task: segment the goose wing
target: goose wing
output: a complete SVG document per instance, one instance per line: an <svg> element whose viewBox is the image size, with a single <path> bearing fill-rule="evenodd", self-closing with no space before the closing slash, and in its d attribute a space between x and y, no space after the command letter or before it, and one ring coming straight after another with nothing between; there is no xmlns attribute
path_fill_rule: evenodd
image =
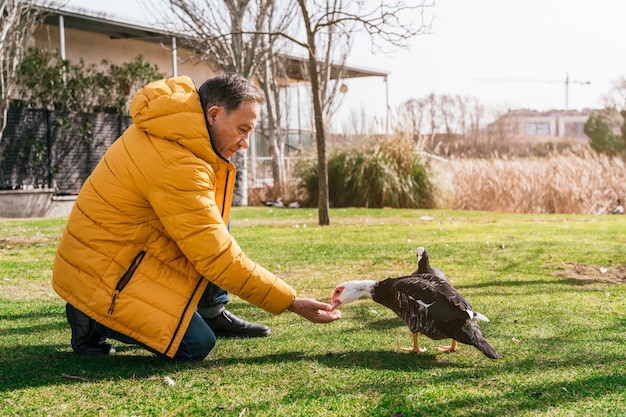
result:
<svg viewBox="0 0 626 417"><path fill-rule="evenodd" d="M470 316L459 306L464 306L463 299L457 299L449 284L444 286L439 279L430 280L420 276L408 276L410 277L390 278L379 282L373 293L373 300L391 309L405 322L412 332L419 332L429 336L439 338L444 337L437 323L456 320L467 320Z"/></svg>
<svg viewBox="0 0 626 417"><path fill-rule="evenodd" d="M465 320L470 317L471 306L448 282L433 274L419 274L399 280L395 284L395 288L397 292L404 293L412 298L421 299L430 305L428 311L433 320L440 321Z"/></svg>

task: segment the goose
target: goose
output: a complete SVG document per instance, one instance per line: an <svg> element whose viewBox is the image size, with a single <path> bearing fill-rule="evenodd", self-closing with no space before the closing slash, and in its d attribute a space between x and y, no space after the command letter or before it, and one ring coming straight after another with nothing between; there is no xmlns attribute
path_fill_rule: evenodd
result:
<svg viewBox="0 0 626 417"><path fill-rule="evenodd" d="M624 208L621 204L621 200L619 197L617 200L617 205L612 209L611 213L614 214L624 214Z"/></svg>
<svg viewBox="0 0 626 417"><path fill-rule="evenodd" d="M280 208L284 207L283 200L282 202L282 198L278 198L275 200L263 201L262 203L266 206L271 207Z"/></svg>
<svg viewBox="0 0 626 417"><path fill-rule="evenodd" d="M424 247L418 247L416 251L417 258L418 262L418 268L413 274L429 273L441 278L441 279L446 280L446 276L442 271L435 267L430 264L428 252L426 251Z"/></svg>
<svg viewBox="0 0 626 417"><path fill-rule="evenodd" d="M490 321L486 316L473 310L471 306L446 280L431 273L415 273L410 276L386 279L381 281L371 280L353 280L339 284L333 291L331 298L332 310L365 296L395 312L407 325L412 334L413 348L401 348L419 354L423 353L427 349L419 347L418 338L420 333L434 340L452 339L450 346L437 346L439 352L457 352L457 342L474 346L490 359L498 359L498 354L483 336L477 320Z"/></svg>

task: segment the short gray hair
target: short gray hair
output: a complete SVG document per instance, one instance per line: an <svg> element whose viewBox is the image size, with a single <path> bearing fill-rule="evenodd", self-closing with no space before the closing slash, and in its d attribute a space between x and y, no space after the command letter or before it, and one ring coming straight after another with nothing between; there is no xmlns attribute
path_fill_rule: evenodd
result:
<svg viewBox="0 0 626 417"><path fill-rule="evenodd" d="M238 108L245 102L252 101L261 104L265 103L266 99L264 92L247 79L236 73L224 73L208 79L200 87L198 91L203 109L205 113L210 108L214 106L219 106L224 108L227 113Z"/></svg>

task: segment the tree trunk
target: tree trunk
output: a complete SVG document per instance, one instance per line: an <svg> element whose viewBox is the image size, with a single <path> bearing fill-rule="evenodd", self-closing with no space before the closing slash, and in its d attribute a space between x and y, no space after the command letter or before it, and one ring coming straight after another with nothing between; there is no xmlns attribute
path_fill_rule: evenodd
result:
<svg viewBox="0 0 626 417"><path fill-rule="evenodd" d="M284 148L283 150L274 136L270 143L270 148L272 159L272 165L273 187L274 193L278 195L272 197L280 197L284 198L286 195L286 179L284 159ZM270 129L270 135L277 135L277 129Z"/></svg>
<svg viewBox="0 0 626 417"><path fill-rule="evenodd" d="M326 157L325 136L324 126L318 87L319 88L316 69L311 73L311 81L313 96L313 100L315 120L315 131L317 151L318 167L318 214L319 226L330 225L329 212L328 174ZM316 68L315 57L309 59L309 67Z"/></svg>
<svg viewBox="0 0 626 417"><path fill-rule="evenodd" d="M272 158L271 165L272 163L273 193L272 198L286 197L286 177L284 161L284 133L276 121L277 119L274 115L274 110L270 105L269 99L267 105L267 123L268 127L267 132L270 150ZM276 110L278 114L278 105L276 102L277 97L273 97ZM268 90L265 88L266 96L268 95Z"/></svg>
<svg viewBox="0 0 626 417"><path fill-rule="evenodd" d="M317 150L318 170L318 218L320 226L330 225L329 212L328 173L327 167L325 143L325 135L319 85L319 76L317 68L315 35L311 28L311 23L305 0L298 0L302 13L307 33L308 53L308 65L314 113L314 121Z"/></svg>
<svg viewBox="0 0 626 417"><path fill-rule="evenodd" d="M248 151L243 149L234 154L231 160L237 168L236 180L232 203L233 206L248 206L248 163L247 165Z"/></svg>

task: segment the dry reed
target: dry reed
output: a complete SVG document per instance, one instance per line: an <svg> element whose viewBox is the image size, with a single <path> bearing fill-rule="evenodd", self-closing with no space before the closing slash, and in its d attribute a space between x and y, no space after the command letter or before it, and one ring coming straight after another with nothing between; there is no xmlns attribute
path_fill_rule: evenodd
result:
<svg viewBox="0 0 626 417"><path fill-rule="evenodd" d="M521 213L565 213L598 214L609 213L620 198L623 203L626 198L626 165L623 159L602 155L589 151L578 154L570 153L542 158L507 158L497 157L489 159L453 159L445 161L433 161L433 166L439 178L437 187L439 194L437 201L439 207L463 210L478 210Z"/></svg>

